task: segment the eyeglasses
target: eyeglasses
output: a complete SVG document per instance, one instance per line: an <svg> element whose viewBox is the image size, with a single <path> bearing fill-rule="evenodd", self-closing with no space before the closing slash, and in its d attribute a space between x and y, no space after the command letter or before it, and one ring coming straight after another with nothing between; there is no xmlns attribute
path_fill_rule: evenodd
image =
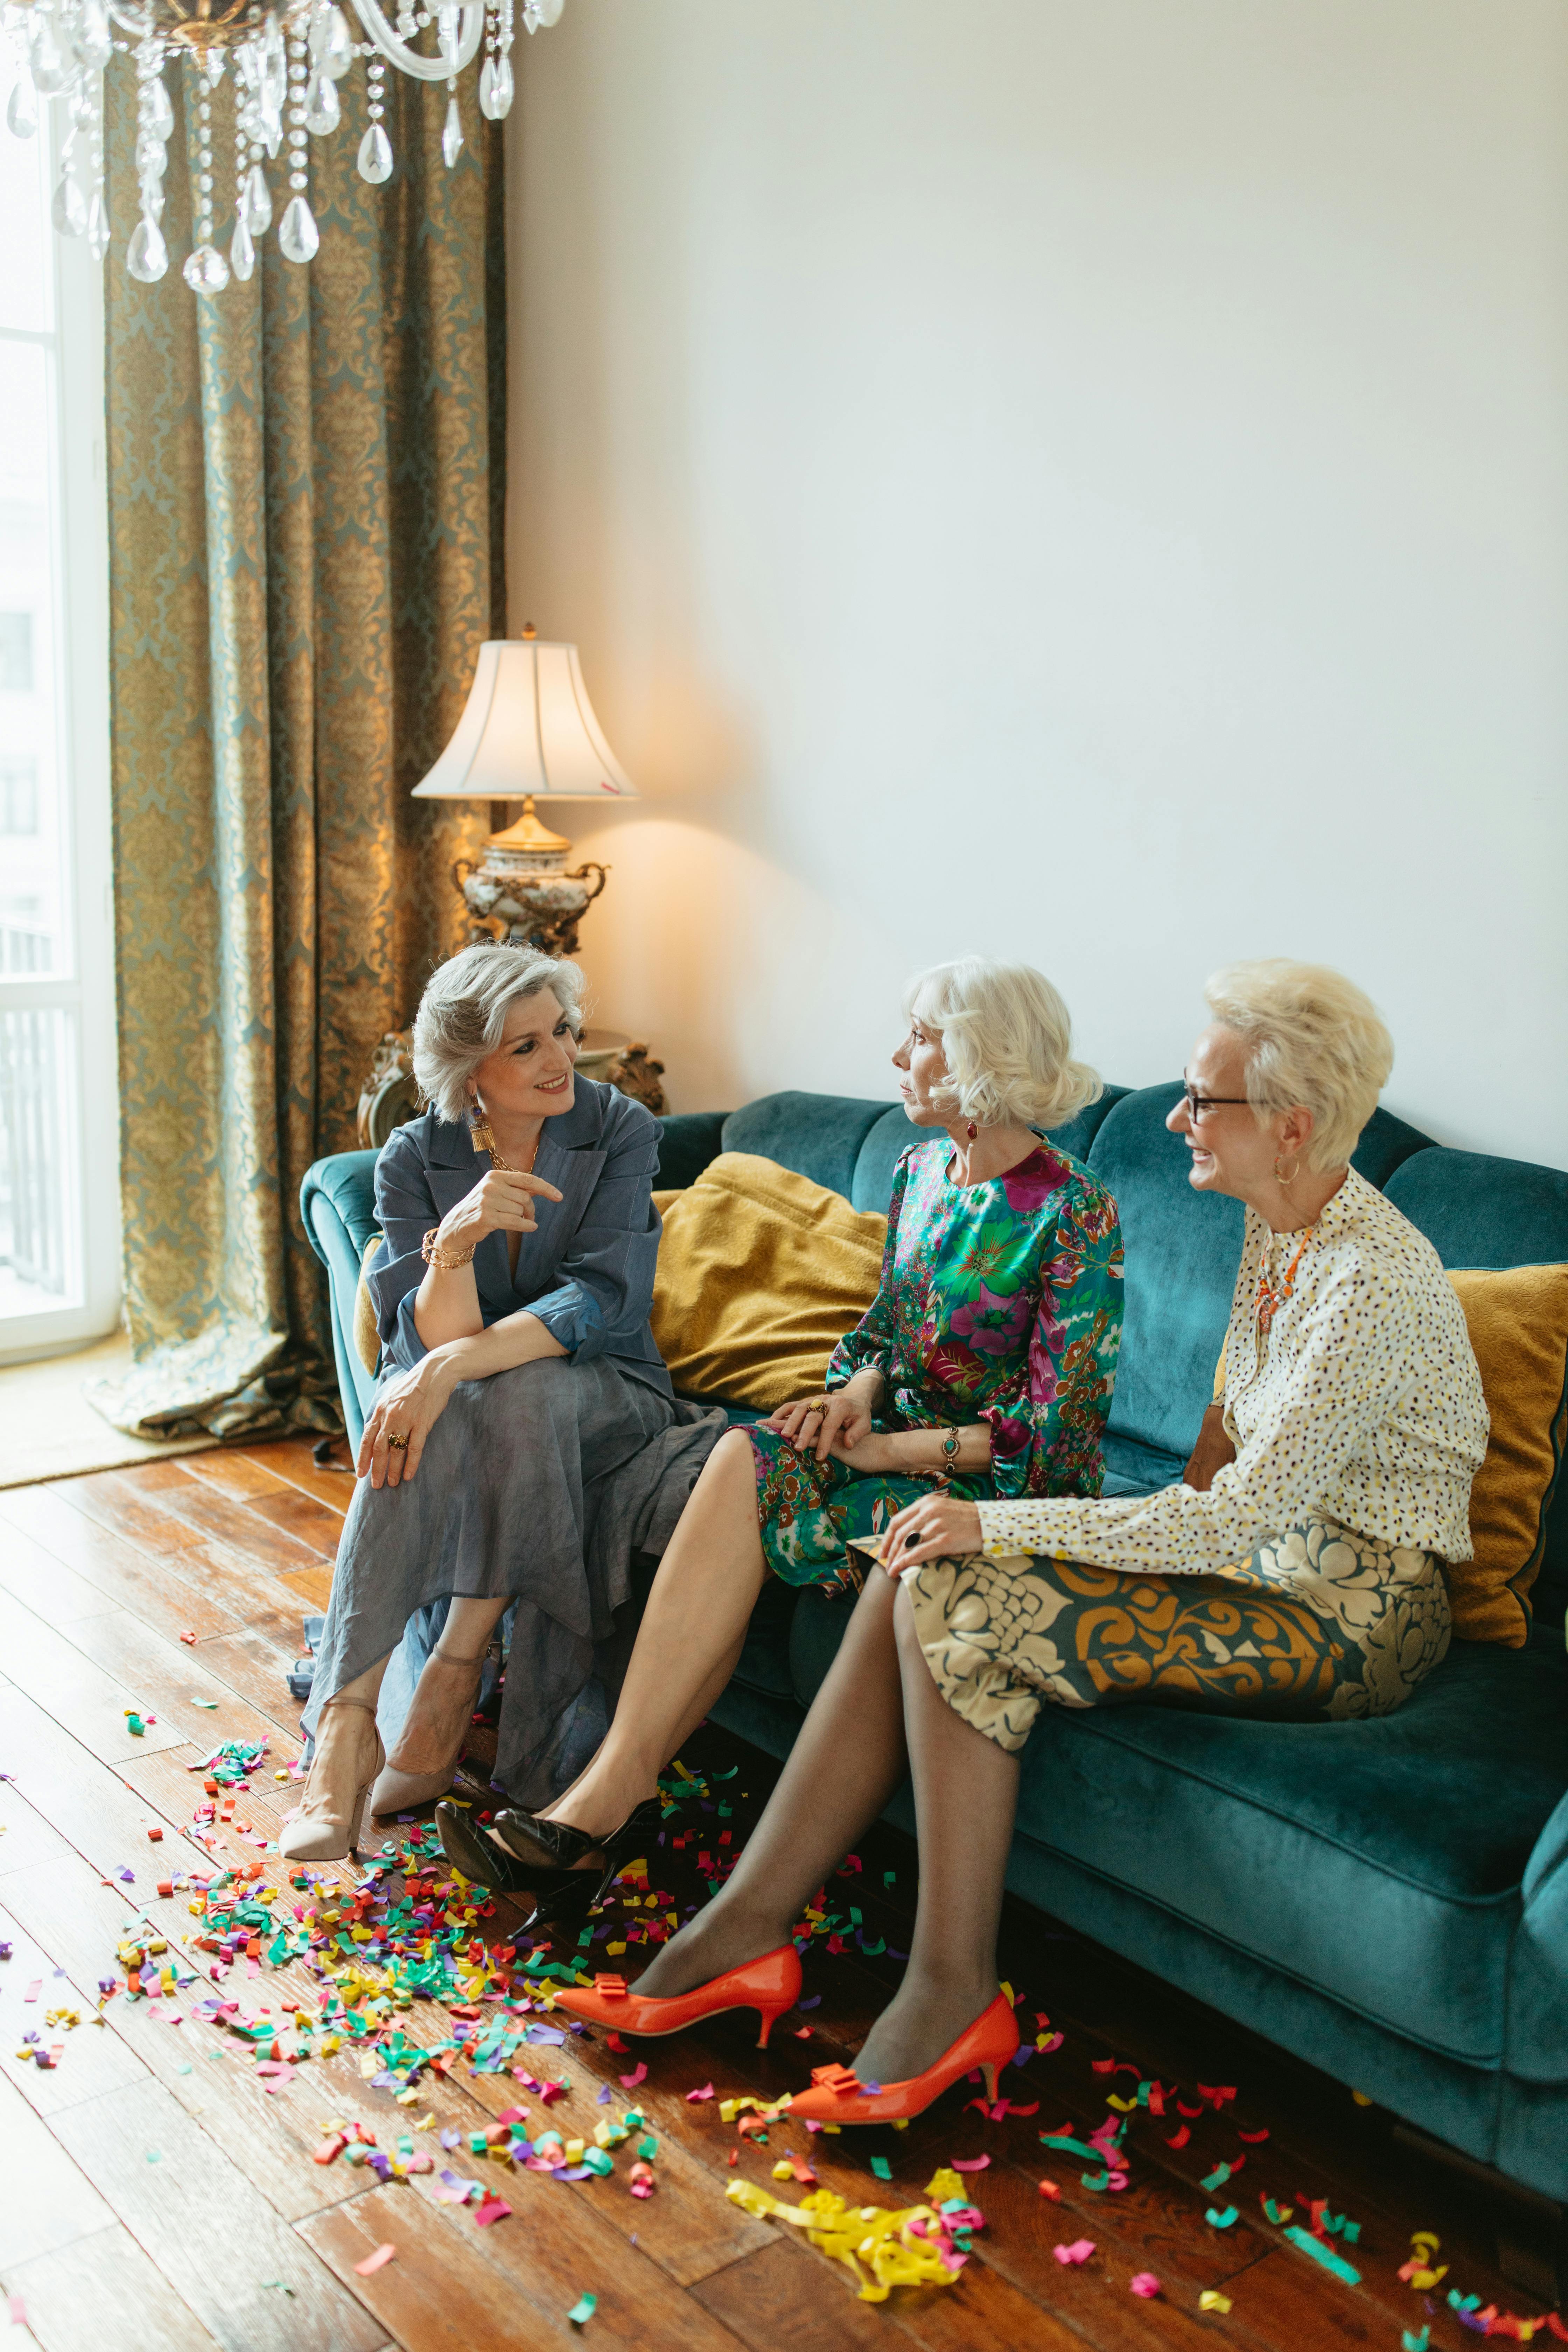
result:
<svg viewBox="0 0 1568 2352"><path fill-rule="evenodd" d="M1183 1094L1191 1121L1194 1126L1204 1121L1216 1107L1243 1107L1248 1098L1206 1097L1190 1085L1184 1087Z"/></svg>

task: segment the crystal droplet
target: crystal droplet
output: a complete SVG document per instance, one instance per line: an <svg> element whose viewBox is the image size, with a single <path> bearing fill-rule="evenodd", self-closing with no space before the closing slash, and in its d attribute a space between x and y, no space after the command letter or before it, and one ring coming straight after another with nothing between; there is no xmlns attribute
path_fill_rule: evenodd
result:
<svg viewBox="0 0 1568 2352"><path fill-rule="evenodd" d="M258 162L250 168L244 184L242 206L245 222L253 238L264 236L272 225L273 210L268 186L261 165Z"/></svg>
<svg viewBox="0 0 1568 2352"><path fill-rule="evenodd" d="M455 168L463 149L464 140L458 100L454 96L449 100L442 136L442 152L447 169Z"/></svg>
<svg viewBox="0 0 1568 2352"><path fill-rule="evenodd" d="M183 273L185 282L195 291L216 295L226 289L230 279L229 266L221 252L209 243L203 243L193 250L184 264Z"/></svg>
<svg viewBox="0 0 1568 2352"><path fill-rule="evenodd" d="M135 163L139 177L162 179L167 169L166 148L162 138L150 131L143 131L138 137L135 151Z"/></svg>
<svg viewBox="0 0 1568 2352"><path fill-rule="evenodd" d="M100 0L88 0L82 10L75 44L79 57L89 70L100 70L108 65L113 55L113 42L108 17Z"/></svg>
<svg viewBox="0 0 1568 2352"><path fill-rule="evenodd" d="M295 194L284 211L279 231L279 246L286 258L296 263L304 264L311 260L319 249L320 240L318 228L308 202L302 194Z"/></svg>
<svg viewBox="0 0 1568 2352"><path fill-rule="evenodd" d="M144 215L138 223L131 236L127 263L129 274L140 282L153 283L162 278L167 270L168 257L165 243L156 223Z"/></svg>
<svg viewBox="0 0 1568 2352"><path fill-rule="evenodd" d="M237 214L229 251L230 267L234 277L240 281L249 281L254 270L256 257L253 239L242 207Z"/></svg>
<svg viewBox="0 0 1568 2352"><path fill-rule="evenodd" d="M41 7L35 7L33 23L29 35L29 59L34 85L42 96L54 96L65 88L67 77L65 66L47 17Z"/></svg>
<svg viewBox="0 0 1568 2352"><path fill-rule="evenodd" d="M161 77L153 77L143 87L143 95L145 128L158 140L166 143L173 134L174 128L174 113L169 92Z"/></svg>
<svg viewBox="0 0 1568 2352"><path fill-rule="evenodd" d="M305 119L306 128L317 136L328 134L337 128L342 116L335 81L319 70L311 75L307 88Z"/></svg>
<svg viewBox="0 0 1568 2352"><path fill-rule="evenodd" d="M11 132L20 138L28 138L36 133L38 119L37 97L32 80L25 76L16 81L11 91L6 110L6 122Z"/></svg>
<svg viewBox="0 0 1568 2352"><path fill-rule="evenodd" d="M88 226L88 205L79 183L68 168L62 175L56 187L51 205L51 215L55 227L62 235L76 236L83 235Z"/></svg>
<svg viewBox="0 0 1568 2352"><path fill-rule="evenodd" d="M481 71L479 85L479 103L482 111L489 120L502 120L510 110L514 97L514 81L510 58L501 57L488 58Z"/></svg>
<svg viewBox="0 0 1568 2352"><path fill-rule="evenodd" d="M387 133L379 122L374 122L365 131L358 151L357 169L362 179L372 184L381 184L390 177L394 168L394 153Z"/></svg>
<svg viewBox="0 0 1568 2352"><path fill-rule="evenodd" d="M327 37L317 60L320 68L334 79L342 79L351 71L354 59L354 46L350 27L342 7L335 5L330 8Z"/></svg>
<svg viewBox="0 0 1568 2352"><path fill-rule="evenodd" d="M110 239L110 230L107 209L101 188L95 188L89 204L87 234L89 246L95 260L101 261L109 249Z"/></svg>

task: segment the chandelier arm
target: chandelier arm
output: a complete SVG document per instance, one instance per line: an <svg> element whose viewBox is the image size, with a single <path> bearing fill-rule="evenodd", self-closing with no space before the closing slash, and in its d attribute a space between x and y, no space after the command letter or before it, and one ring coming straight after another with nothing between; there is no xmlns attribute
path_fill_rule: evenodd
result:
<svg viewBox="0 0 1568 2352"><path fill-rule="evenodd" d="M447 79L465 69L478 53L483 33L484 9L481 0L465 0L460 12L458 46L454 59L443 55L432 59L419 55L397 37L375 0L352 0L356 13L374 47L401 71L416 79L432 82Z"/></svg>

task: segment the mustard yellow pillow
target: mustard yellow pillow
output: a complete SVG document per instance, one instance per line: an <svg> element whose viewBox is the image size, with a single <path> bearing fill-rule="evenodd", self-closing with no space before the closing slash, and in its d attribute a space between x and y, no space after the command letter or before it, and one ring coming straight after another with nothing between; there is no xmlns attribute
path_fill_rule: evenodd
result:
<svg viewBox="0 0 1568 2352"><path fill-rule="evenodd" d="M364 1271L373 1255L381 1245L383 1236L376 1232L368 1240L362 1253L361 1272L353 1304L352 1337L356 1352L367 1371L374 1376L379 1360L381 1345L376 1311L366 1283Z"/></svg>
<svg viewBox="0 0 1568 2352"><path fill-rule="evenodd" d="M654 1194L664 1219L651 1318L653 1336L679 1392L772 1410L821 1388L833 1347L859 1319L878 1292L887 1220L876 1213L856 1213L841 1196L758 1155L724 1152L688 1189Z"/></svg>
<svg viewBox="0 0 1568 2352"><path fill-rule="evenodd" d="M1474 1559L1450 1566L1448 1574L1455 1634L1468 1640L1523 1647L1532 1624L1529 1596L1543 1558L1546 1518L1568 1433L1568 1265L1539 1265L1510 1269L1456 1270L1449 1276L1462 1306L1492 1423L1486 1458L1472 1487L1470 1511Z"/></svg>

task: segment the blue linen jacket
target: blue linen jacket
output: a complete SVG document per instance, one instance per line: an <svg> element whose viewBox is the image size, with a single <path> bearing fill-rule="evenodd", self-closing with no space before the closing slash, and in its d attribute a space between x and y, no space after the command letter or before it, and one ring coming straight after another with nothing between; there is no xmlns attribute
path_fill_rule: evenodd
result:
<svg viewBox="0 0 1568 2352"><path fill-rule="evenodd" d="M604 1357L669 1396L673 1386L652 1338L649 1320L661 1221L650 1197L663 1128L645 1107L613 1088L578 1076L573 1108L545 1121L533 1172L560 1190L562 1200L535 1199L536 1232L521 1235L515 1279L509 1275L506 1234L496 1231L479 1242L472 1265L485 1328L525 1307L542 1321L574 1360ZM382 1152L375 1171L375 1203L384 1243L365 1274L383 1344L383 1369L409 1369L428 1352L415 1326L413 1305L426 1269L420 1248L424 1234L472 1190L489 1165L464 1125L447 1122L432 1110L397 1129Z"/></svg>

